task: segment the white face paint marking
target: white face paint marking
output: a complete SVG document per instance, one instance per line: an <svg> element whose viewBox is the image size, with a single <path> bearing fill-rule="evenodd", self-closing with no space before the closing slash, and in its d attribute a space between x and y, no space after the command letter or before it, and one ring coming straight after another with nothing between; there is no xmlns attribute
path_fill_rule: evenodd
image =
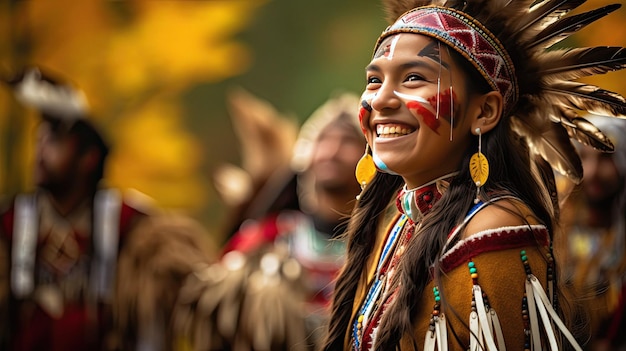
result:
<svg viewBox="0 0 626 351"><path fill-rule="evenodd" d="M387 57L388 60L392 60L395 50L395 48L400 37L401 36L397 35L395 37L394 36L390 45L390 49L389 54Z"/></svg>
<svg viewBox="0 0 626 351"><path fill-rule="evenodd" d="M411 95L398 92L399 91L394 91L394 94L399 97L406 100L416 101L424 104L428 104L428 101L424 98L420 96L415 95Z"/></svg>
<svg viewBox="0 0 626 351"><path fill-rule="evenodd" d="M431 105L428 100L420 96L401 93L397 91L392 92L398 97L404 100L415 101L420 103L433 112L435 112L434 108ZM361 101L365 101L371 106L374 102L378 95L377 93L372 93L368 94L364 92L361 97Z"/></svg>
<svg viewBox="0 0 626 351"><path fill-rule="evenodd" d="M377 95L376 93L372 93L368 94L364 92L361 97L362 102L364 100L369 103L374 100Z"/></svg>
<svg viewBox="0 0 626 351"><path fill-rule="evenodd" d="M434 108L431 105L428 101L428 100L420 96L401 93L397 91L394 91L394 94L400 98L405 100L414 101L418 102L433 112L435 112Z"/></svg>
<svg viewBox="0 0 626 351"><path fill-rule="evenodd" d="M362 102L363 100L367 102L370 106L371 107L375 99L377 98L378 94L376 93L372 93L368 94L364 93L363 94L361 97Z"/></svg>

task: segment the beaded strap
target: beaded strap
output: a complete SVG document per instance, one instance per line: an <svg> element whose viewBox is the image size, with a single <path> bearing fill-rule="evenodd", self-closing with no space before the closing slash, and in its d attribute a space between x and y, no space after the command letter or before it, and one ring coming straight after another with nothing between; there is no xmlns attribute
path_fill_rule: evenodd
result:
<svg viewBox="0 0 626 351"><path fill-rule="evenodd" d="M445 255L450 245L457 237L461 231L469 222L474 216L474 215L487 206L500 200L505 199L518 199L517 197L509 195L504 195L490 199L486 202L480 201L472 207L467 215L461 223L456 227L452 231L448 236L448 238L442 250L442 255Z"/></svg>
<svg viewBox="0 0 626 351"><path fill-rule="evenodd" d="M362 346L361 342L364 336L364 331L375 315L384 300L383 296L388 276L388 270L397 262L397 258L403 249L398 249L400 239L407 241L412 233L410 230L403 230L409 219L406 215L402 214L398 219L388 235L379 259L375 278L372 283L357 317L353 324L353 330L352 337L354 350L360 350ZM401 238L403 232L407 232L405 238Z"/></svg>

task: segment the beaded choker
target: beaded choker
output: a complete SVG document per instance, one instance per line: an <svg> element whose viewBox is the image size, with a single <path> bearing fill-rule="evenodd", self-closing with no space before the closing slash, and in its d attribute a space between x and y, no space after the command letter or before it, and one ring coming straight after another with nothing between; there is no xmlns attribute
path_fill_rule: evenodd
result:
<svg viewBox="0 0 626 351"><path fill-rule="evenodd" d="M396 198L396 205L399 211L407 216L412 223L418 223L429 212L432 207L441 197L451 179L459 173L455 172L443 176L417 188L407 189L406 183Z"/></svg>

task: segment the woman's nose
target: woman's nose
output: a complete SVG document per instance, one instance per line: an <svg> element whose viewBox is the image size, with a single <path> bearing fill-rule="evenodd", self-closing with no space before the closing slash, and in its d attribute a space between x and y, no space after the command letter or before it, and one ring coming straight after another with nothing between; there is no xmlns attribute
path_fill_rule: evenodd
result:
<svg viewBox="0 0 626 351"><path fill-rule="evenodd" d="M383 83L383 84L373 99L371 103L372 108L377 111L382 111L386 109L391 109L391 110L400 108L402 102L396 94L394 89L392 85Z"/></svg>

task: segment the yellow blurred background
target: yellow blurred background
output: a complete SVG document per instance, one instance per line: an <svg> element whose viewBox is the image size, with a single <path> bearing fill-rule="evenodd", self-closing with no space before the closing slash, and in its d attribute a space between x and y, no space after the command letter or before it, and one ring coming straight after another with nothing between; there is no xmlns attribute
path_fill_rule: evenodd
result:
<svg viewBox="0 0 626 351"><path fill-rule="evenodd" d="M309 1L300 0L94 1L57 0L53 1L5 1L0 2L0 74L5 74L29 64L39 65L68 78L86 92L96 121L105 131L113 147L107 168L106 178L109 185L136 189L153 198L159 206L184 210L198 219L219 237L222 221L227 211L212 186L212 172L223 162L240 162L239 146L234 136L225 101L226 92L234 86L241 86L302 121L335 90L361 91L364 83L363 68L369 60L374 40L386 25L379 0ZM6 89L0 89L0 194L9 197L20 191L32 189L31 171L36 115L18 105ZM565 43L626 46L626 9L620 9L599 23L590 26ZM589 81L626 95L626 73L613 73ZM606 1L589 0L583 10L606 5Z"/></svg>

